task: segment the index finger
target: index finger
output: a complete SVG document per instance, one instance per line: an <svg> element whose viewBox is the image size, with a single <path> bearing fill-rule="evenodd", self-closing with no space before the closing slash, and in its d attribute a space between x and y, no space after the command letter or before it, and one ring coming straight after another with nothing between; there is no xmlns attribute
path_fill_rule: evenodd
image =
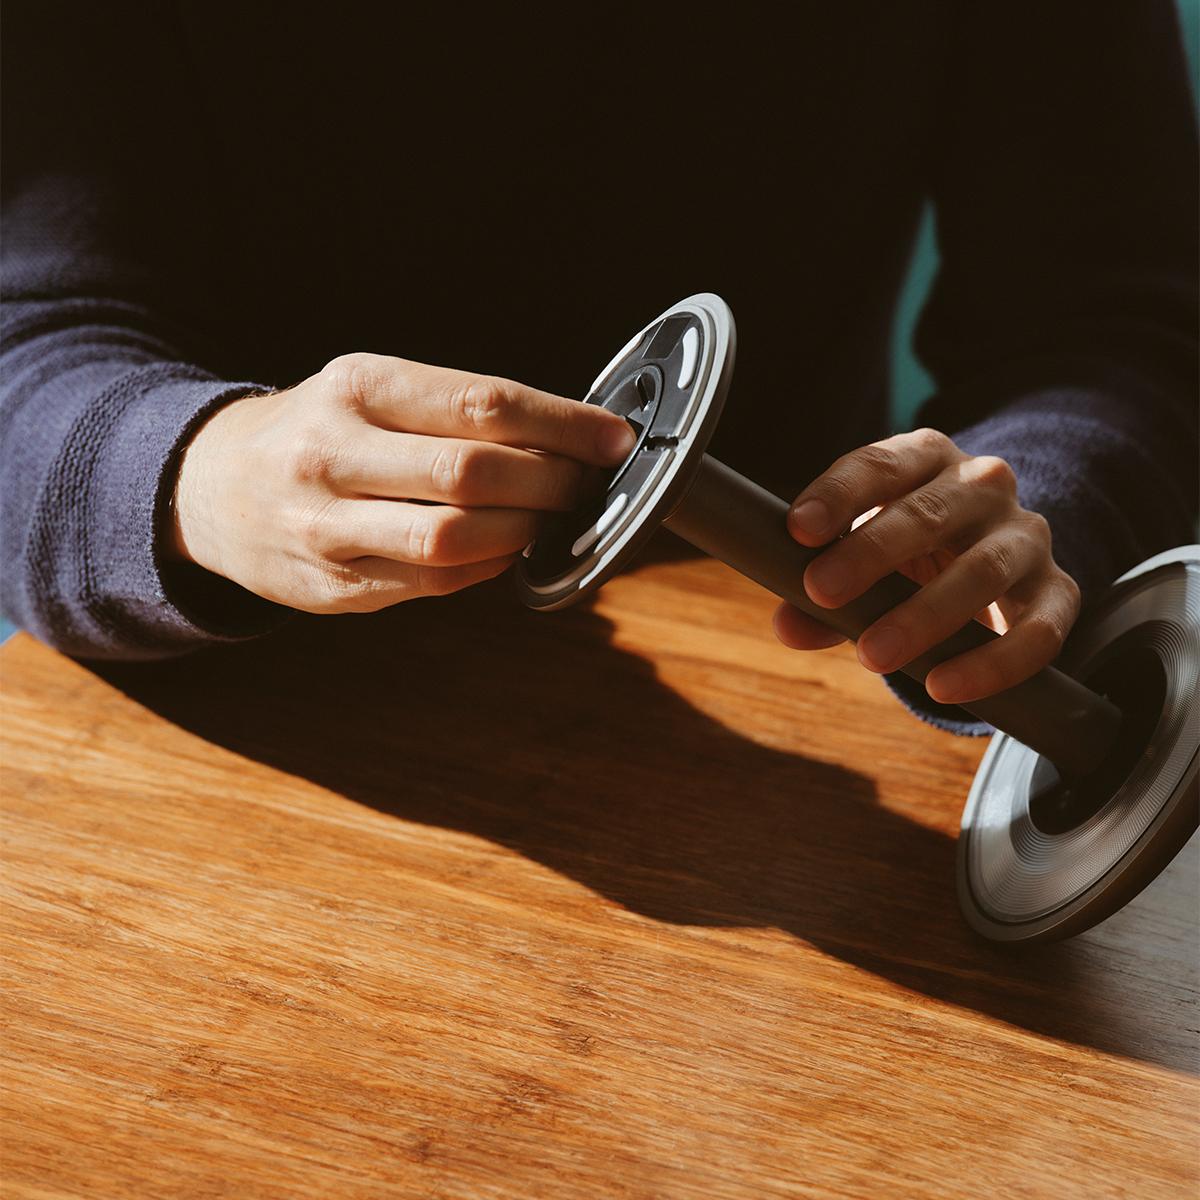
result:
<svg viewBox="0 0 1200 1200"><path fill-rule="evenodd" d="M945 435L930 428L891 437L855 450L841 457L798 496L789 511L788 526L793 536L804 545L816 547L833 540L851 525L855 518L872 508L889 503L927 483L951 462L966 458Z"/></svg>
<svg viewBox="0 0 1200 1200"><path fill-rule="evenodd" d="M425 365L382 355L353 355L344 384L353 400L374 423L396 431L470 439L559 454L590 465L616 466L632 449L636 437L628 424L620 417L601 408L535 389L511 380Z"/></svg>

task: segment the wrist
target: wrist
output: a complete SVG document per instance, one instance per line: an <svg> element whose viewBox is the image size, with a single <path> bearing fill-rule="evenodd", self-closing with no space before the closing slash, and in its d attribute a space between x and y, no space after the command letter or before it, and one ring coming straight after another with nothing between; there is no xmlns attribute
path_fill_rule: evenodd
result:
<svg viewBox="0 0 1200 1200"><path fill-rule="evenodd" d="M222 465L234 461L246 441L241 429L251 401L265 398L271 394L254 393L231 400L215 409L196 428L178 456L168 505L167 524L162 542L164 557L170 561L192 563L220 574L219 532L216 501L227 488L221 482Z"/></svg>

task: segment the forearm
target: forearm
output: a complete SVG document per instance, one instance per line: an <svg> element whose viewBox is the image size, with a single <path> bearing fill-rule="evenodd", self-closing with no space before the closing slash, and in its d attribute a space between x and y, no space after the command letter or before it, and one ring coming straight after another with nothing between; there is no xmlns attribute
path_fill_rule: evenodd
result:
<svg viewBox="0 0 1200 1200"><path fill-rule="evenodd" d="M178 41L174 9L117 3L94 9L50 1L5 10L3 61L5 163L2 334L0 342L0 495L5 509L0 547L0 599L7 615L54 646L81 656L152 657L255 632L278 620L280 610L230 584L214 599L208 580L189 579L161 556L177 450L208 411L253 387L217 367L233 344L224 293L245 283L222 249L230 241L216 196L225 183L210 169L189 97L190 67Z"/></svg>
<svg viewBox="0 0 1200 1200"><path fill-rule="evenodd" d="M229 597L230 603L201 615L164 564L162 550L176 452L206 413L254 385L221 380L186 360L169 342L148 330L154 318L131 305L93 299L17 299L4 303L0 444L4 516L0 556L0 594L6 615L53 646L84 657L155 657L258 633L280 620L281 610L245 593Z"/></svg>

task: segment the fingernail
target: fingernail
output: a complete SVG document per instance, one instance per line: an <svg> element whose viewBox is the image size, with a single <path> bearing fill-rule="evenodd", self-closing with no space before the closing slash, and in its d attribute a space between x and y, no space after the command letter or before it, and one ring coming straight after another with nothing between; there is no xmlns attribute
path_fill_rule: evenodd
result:
<svg viewBox="0 0 1200 1200"><path fill-rule="evenodd" d="M851 575L849 570L844 564L837 561L827 562L821 558L810 568L810 578L813 585L829 600L836 600L849 586Z"/></svg>
<svg viewBox="0 0 1200 1200"><path fill-rule="evenodd" d="M791 510L791 522L801 530L811 536L818 537L824 535L828 530L832 520L829 508L822 500L811 498L801 502Z"/></svg>
<svg viewBox="0 0 1200 1200"><path fill-rule="evenodd" d="M892 627L884 627L880 629L870 631L860 639L859 646L860 652L871 668L880 672L889 671L902 664L905 646L905 639L899 631Z"/></svg>
<svg viewBox="0 0 1200 1200"><path fill-rule="evenodd" d="M636 435L630 426L623 422L619 424L612 424L602 431L599 440L600 455L606 460L616 464L626 457L632 450L636 441Z"/></svg>
<svg viewBox="0 0 1200 1200"><path fill-rule="evenodd" d="M937 690L941 698L940 702L947 703L952 703L963 690L963 676L955 670L939 671L937 679Z"/></svg>

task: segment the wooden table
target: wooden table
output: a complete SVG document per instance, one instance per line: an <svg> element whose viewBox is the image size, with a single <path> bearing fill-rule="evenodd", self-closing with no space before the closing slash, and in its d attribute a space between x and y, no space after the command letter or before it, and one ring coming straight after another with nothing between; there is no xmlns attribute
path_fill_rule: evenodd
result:
<svg viewBox="0 0 1200 1200"><path fill-rule="evenodd" d="M3 649L5 1197L571 1197L984 1196L1194 1196L1198 1164L1196 845L1126 911L1075 941L1030 952L1000 951L972 938L957 915L951 866L961 806L983 743L946 736L911 719L845 649L808 655L784 651L769 634L770 598L714 562L686 559L664 541L651 562L609 585L594 606L546 616L521 610L503 585L370 617L302 619L274 638L162 664L79 666L21 635Z"/></svg>

